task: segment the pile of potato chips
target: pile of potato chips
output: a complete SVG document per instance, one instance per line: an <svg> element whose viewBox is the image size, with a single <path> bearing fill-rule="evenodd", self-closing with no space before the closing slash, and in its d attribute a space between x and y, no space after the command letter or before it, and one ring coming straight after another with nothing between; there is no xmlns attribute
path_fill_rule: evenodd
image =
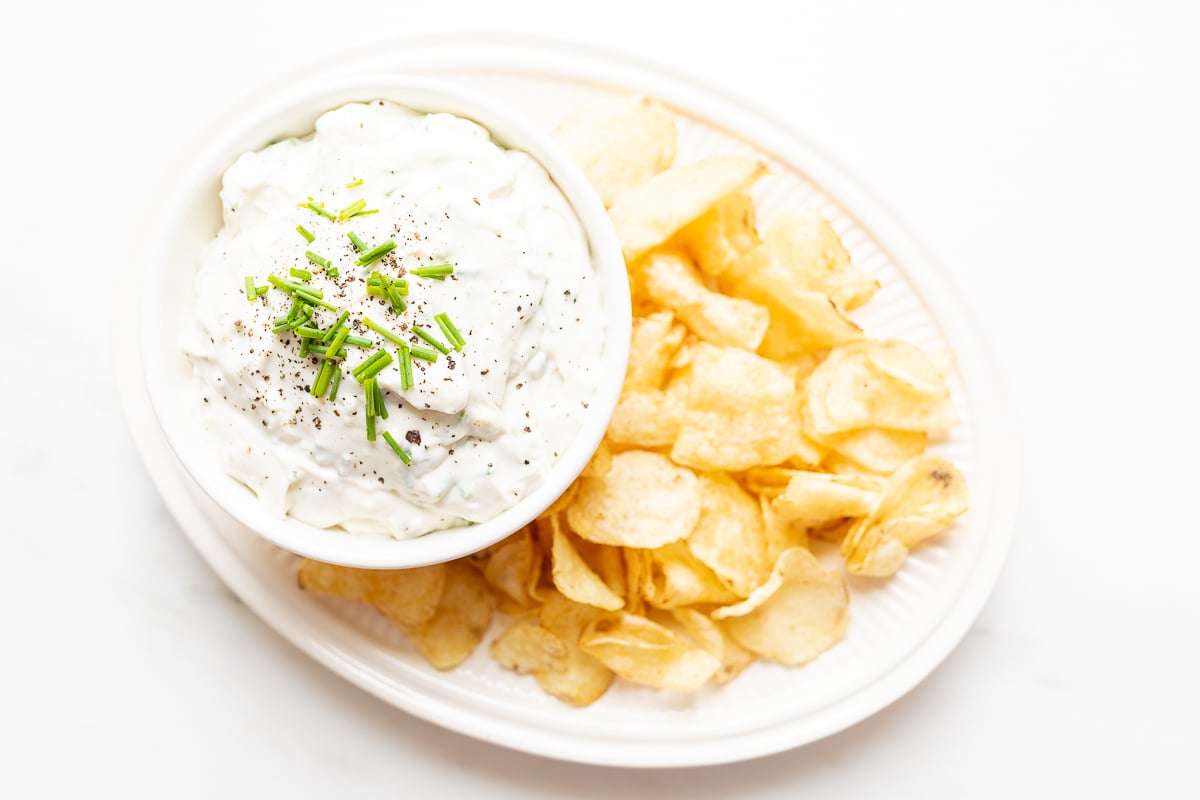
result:
<svg viewBox="0 0 1200 800"><path fill-rule="evenodd" d="M811 661L842 639L849 620L849 597L843 572L826 568L810 550L810 539L838 542L847 573L884 579L900 569L910 549L950 526L968 507L966 483L952 463L924 453L927 442L958 421L946 382L953 357L899 341L867 339L845 313L870 300L878 281L854 267L836 232L818 214L782 213L759 233L748 188L768 171L757 159L723 154L675 167L676 121L659 102L641 96L609 96L578 107L562 123L556 135L586 171L609 210L628 264L635 316L627 379L605 441L579 479L535 523L487 550L452 563L404 571L365 571L305 561L298 574L302 588L371 604L405 632L434 667L448 670L465 660L487 637L494 608L511 619L488 650L503 667L532 676L544 690L569 703L586 706L602 696L616 676L647 686L684 691L731 680L758 657L793 666Z"/></svg>

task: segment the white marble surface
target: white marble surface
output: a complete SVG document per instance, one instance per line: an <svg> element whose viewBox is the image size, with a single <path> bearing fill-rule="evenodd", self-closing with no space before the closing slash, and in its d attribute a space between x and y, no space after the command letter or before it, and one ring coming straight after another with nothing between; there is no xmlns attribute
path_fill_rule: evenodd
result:
<svg viewBox="0 0 1200 800"><path fill-rule="evenodd" d="M1200 594L1200 527L1192 506L1200 476L1195 311L1200 281L1195 232L1200 227L1197 21L1182 3L1008 2L988 9L953 2L692 4L685 19L669 4L613 0L587 8L567 3L262 3L213 0L189 5L138 3L16 4L0 24L0 261L7 287L3 328L7 367L0 374L0 492L4 499L0 604L0 794L6 797L382 796L434 791L445 797L800 797L1196 796ZM168 518L131 448L109 375L105 276L122 265L139 224L131 215L184 137L247 86L381 35L462 28L568 35L640 53L740 92L793 121L897 209L952 271L1000 354L1023 425L1026 466L1024 505L1008 566L974 630L944 665L906 699L843 734L797 751L731 767L645 772L581 768L464 739L384 706L301 656L231 596Z"/></svg>

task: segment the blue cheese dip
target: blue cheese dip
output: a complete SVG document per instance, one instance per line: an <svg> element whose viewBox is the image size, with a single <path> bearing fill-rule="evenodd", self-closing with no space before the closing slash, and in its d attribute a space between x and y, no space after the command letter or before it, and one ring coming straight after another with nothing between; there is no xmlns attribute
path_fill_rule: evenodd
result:
<svg viewBox="0 0 1200 800"><path fill-rule="evenodd" d="M324 528L339 526L351 533L407 538L492 518L538 488L576 435L595 390L605 323L591 256L581 224L557 187L534 158L494 143L485 127L453 115L420 113L389 102L347 104L318 118L313 134L244 154L225 172L220 196L225 226L200 255L194 321L183 342L197 382L194 401L225 472L254 492L269 511ZM268 283L269 277L318 291L332 309L317 305L302 328L328 330L345 310L352 340L337 364L342 376L334 398L313 396L324 355L301 354L303 338L294 331L272 332L296 305L294 295ZM382 349L393 361L375 376L388 416L373 419L380 436L367 440L367 394L351 372ZM399 344L364 324L366 317L411 347L436 353L437 361L412 358L412 386L403 389ZM368 292L368 280L375 272L390 281L408 281L404 309ZM457 352L434 316L445 313L463 337ZM363 252L391 240L396 247L371 264L359 265ZM418 276L413 270L448 263L454 271L442 280ZM416 334L417 325L449 351L441 354ZM386 430L405 452L407 464L381 434ZM262 289L247 295L246 278Z"/></svg>

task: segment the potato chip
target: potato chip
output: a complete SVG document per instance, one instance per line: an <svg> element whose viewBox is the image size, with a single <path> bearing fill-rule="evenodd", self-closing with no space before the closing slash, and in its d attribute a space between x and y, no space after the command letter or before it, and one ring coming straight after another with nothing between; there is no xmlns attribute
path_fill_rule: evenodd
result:
<svg viewBox="0 0 1200 800"><path fill-rule="evenodd" d="M724 585L715 573L695 556L684 542L675 542L645 552L645 559L641 577L641 595L645 602L657 608L667 609L696 604L720 604L736 602L739 598Z"/></svg>
<svg viewBox="0 0 1200 800"><path fill-rule="evenodd" d="M806 664L842 639L847 628L849 600L845 582L840 574L825 570L812 554L801 548L791 548L780 555L770 579L743 602L714 611L712 617L724 620L729 634L744 647L761 656L790 665Z"/></svg>
<svg viewBox="0 0 1200 800"><path fill-rule="evenodd" d="M758 350L765 356L777 360L789 360L842 344L863 339L863 331L822 293L797 290L776 294L746 290L737 294L768 306L772 320Z"/></svg>
<svg viewBox="0 0 1200 800"><path fill-rule="evenodd" d="M684 410L677 396L658 389L644 390L627 390L622 393L609 424L607 436L616 445L635 445L646 448L660 447L671 445L677 437Z"/></svg>
<svg viewBox="0 0 1200 800"><path fill-rule="evenodd" d="M599 545L573 536L571 543L576 551L588 566L618 598L625 599L627 590L625 561L622 548Z"/></svg>
<svg viewBox="0 0 1200 800"><path fill-rule="evenodd" d="M659 101L639 95L601 95L576 107L562 120L554 134L555 138L579 164L606 206L611 206L616 198L628 189L641 183L670 166L674 158L676 147L676 130L673 116Z"/></svg>
<svg viewBox="0 0 1200 800"><path fill-rule="evenodd" d="M765 496L759 496L760 510L763 520L767 554L770 565L775 564L783 552L794 547L809 548L808 527L784 519L774 507L772 501Z"/></svg>
<svg viewBox="0 0 1200 800"><path fill-rule="evenodd" d="M615 612L593 620L583 631L579 639L580 648L597 659L614 672L627 680L656 688L689 691L697 689L711 678L721 666L721 662L701 648L690 643L666 628L642 617L624 612Z"/></svg>
<svg viewBox="0 0 1200 800"><path fill-rule="evenodd" d="M542 627L523 621L516 621L489 645L489 653L502 667L524 674L551 671L562 671L566 669L567 647L559 637Z"/></svg>
<svg viewBox="0 0 1200 800"><path fill-rule="evenodd" d="M839 456L851 463L849 468L857 467L883 476L894 472L900 465L922 453L927 445L927 434L917 431L899 431L875 427L869 427L820 437L821 446L829 448L829 452L824 457L822 463L838 463L830 460L830 454ZM846 470L832 469L837 472Z"/></svg>
<svg viewBox="0 0 1200 800"><path fill-rule="evenodd" d="M625 572L626 591L625 596L625 611L638 614L645 612L645 603L642 592L644 585L648 579L649 569L649 562L648 551L638 548L621 548Z"/></svg>
<svg viewBox="0 0 1200 800"><path fill-rule="evenodd" d="M684 258L675 252L658 251L648 255L639 265L646 294L657 303L673 312L677 318L701 338L714 344L739 347L756 351L770 322L770 315L765 307L743 299L731 297L708 289L693 266Z"/></svg>
<svg viewBox="0 0 1200 800"><path fill-rule="evenodd" d="M707 212L683 228L677 235L676 240L704 272L710 275L719 275L745 254L758 245L760 241L755 225L755 207L752 199L745 193L737 192L723 198Z"/></svg>
<svg viewBox="0 0 1200 800"><path fill-rule="evenodd" d="M773 500L773 507L784 520L800 522L807 526L814 526L850 517L864 517L872 511L880 495L881 487L875 480L860 476L838 475L797 470L793 475L786 489Z"/></svg>
<svg viewBox="0 0 1200 800"><path fill-rule="evenodd" d="M745 597L769 576L773 562L769 560L763 521L758 502L741 488L733 479L722 473L706 473L699 476L702 505L700 520L686 541L688 549L699 561L713 571L722 584L739 597Z"/></svg>
<svg viewBox="0 0 1200 800"><path fill-rule="evenodd" d="M446 567L442 564L403 570L370 570L338 566L305 559L298 570L298 582L301 588L354 601L370 604L391 621L402 626L423 624L434 615L445 586Z"/></svg>
<svg viewBox="0 0 1200 800"><path fill-rule="evenodd" d="M812 430L822 436L871 427L918 432L942 431L957 422L957 414L948 389L933 366L915 346L897 341L863 341L834 349L806 382L806 420L811 420ZM890 365L886 373L876 365L877 357ZM902 362L907 370L901 373L895 366ZM898 379L897 374L907 376L907 380Z"/></svg>
<svg viewBox="0 0 1200 800"><path fill-rule="evenodd" d="M951 463L939 457L926 455L916 458L904 465L892 475L873 511L850 530L843 541L841 550L851 574L875 577L886 577L897 571L913 547L950 526L956 518L967 510L969 497L964 477Z"/></svg>
<svg viewBox="0 0 1200 800"><path fill-rule="evenodd" d="M482 575L462 561L445 563L445 586L434 615L422 624L404 626L405 631L421 653L435 669L444 670L453 668L469 657L481 641L491 622L492 614L491 596Z"/></svg>
<svg viewBox="0 0 1200 800"><path fill-rule="evenodd" d="M611 468L612 456L612 452L607 440L602 440L580 474L584 477L597 477L606 474Z"/></svg>
<svg viewBox="0 0 1200 800"><path fill-rule="evenodd" d="M676 608L669 612L693 642L722 663L712 678L714 683L723 684L733 679L755 660L756 656L736 642L724 629L724 624L716 621L703 612L688 608Z"/></svg>
<svg viewBox="0 0 1200 800"><path fill-rule="evenodd" d="M879 282L872 276L852 266L850 257L836 233L824 218L812 211L785 211L774 219L763 235L761 244L737 262L734 283L740 290L769 292L774 288L784 287L786 291L818 292L831 300L839 310L846 311L862 305L879 289Z"/></svg>
<svg viewBox="0 0 1200 800"><path fill-rule="evenodd" d="M620 609L624 604L624 600L613 591L589 566L575 548L567 533L560 528L553 531L552 576L555 587L565 596L574 601L610 611Z"/></svg>
<svg viewBox="0 0 1200 800"><path fill-rule="evenodd" d="M484 576L488 584L518 607L526 608L536 605L536 598L532 595L540 576L541 559L529 529L525 528L507 539L494 549L484 564Z"/></svg>
<svg viewBox="0 0 1200 800"><path fill-rule="evenodd" d="M664 311L655 313L645 317L637 317L633 319L631 346L624 386L624 391L649 390L660 389L664 384L672 358L683 342L686 332L684 326L675 323L672 313Z"/></svg>
<svg viewBox="0 0 1200 800"><path fill-rule="evenodd" d="M582 479L575 502L566 510L570 527L584 539L601 544L652 548L685 538L693 529L700 515L698 481L690 470L677 466L660 454L642 451L629 451L613 456L611 471L605 475Z"/></svg>
<svg viewBox="0 0 1200 800"><path fill-rule="evenodd" d="M724 197L744 189L767 173L766 165L751 157L728 155L715 155L691 164L673 167L622 193L610 207L610 217L621 241L626 260L632 263L648 251L663 243L685 225L701 216Z"/></svg>
<svg viewBox="0 0 1200 800"><path fill-rule="evenodd" d="M613 672L579 647L579 638L584 627L603 612L590 606L576 603L554 591L548 591L541 613L541 626L556 636L566 649L566 657L561 668L536 672L535 678L544 690L564 701L579 706L585 706L594 702L606 692L614 677Z"/></svg>
<svg viewBox="0 0 1200 800"><path fill-rule="evenodd" d="M678 463L699 469L738 471L757 466L778 464L797 450L797 434L800 428L799 405L791 378L782 367L753 353L736 348L721 348L701 343L697 346L691 365L672 381L672 389L679 392L686 405L678 438L671 451L671 458Z"/></svg>

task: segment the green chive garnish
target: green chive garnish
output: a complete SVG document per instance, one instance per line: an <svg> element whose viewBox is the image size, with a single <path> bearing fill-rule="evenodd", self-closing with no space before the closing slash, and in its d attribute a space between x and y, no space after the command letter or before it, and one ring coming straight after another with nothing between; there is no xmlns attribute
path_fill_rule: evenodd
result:
<svg viewBox="0 0 1200 800"><path fill-rule="evenodd" d="M409 270L410 273L422 278L441 278L454 273L454 268L452 264L446 264L434 265L416 268Z"/></svg>
<svg viewBox="0 0 1200 800"><path fill-rule="evenodd" d="M333 372L329 387L328 398L331 401L336 401L337 397L337 393L342 376L342 372L341 368L335 365L333 368Z"/></svg>
<svg viewBox="0 0 1200 800"><path fill-rule="evenodd" d="M368 338L354 335L348 335L346 338L346 344L362 348L370 348L374 346L374 342Z"/></svg>
<svg viewBox="0 0 1200 800"><path fill-rule="evenodd" d="M382 391L376 379L371 378L372 391L376 400L374 404L376 414L387 420L389 414L382 393Z"/></svg>
<svg viewBox="0 0 1200 800"><path fill-rule="evenodd" d="M411 358L411 353L407 344L402 344L398 349L399 365L401 376L401 386L402 390L407 390L412 388L413 384Z"/></svg>
<svg viewBox="0 0 1200 800"><path fill-rule="evenodd" d="M366 207L366 200L361 198L337 213L337 218L339 222L343 222Z"/></svg>
<svg viewBox="0 0 1200 800"><path fill-rule="evenodd" d="M389 432L383 432L383 438L406 465L411 465L411 455L403 449Z"/></svg>
<svg viewBox="0 0 1200 800"><path fill-rule="evenodd" d="M380 356L372 359L367 367L357 376L360 383L375 376L393 362L393 358L390 353L385 350L379 350Z"/></svg>
<svg viewBox="0 0 1200 800"><path fill-rule="evenodd" d="M361 254L355 263L361 266L366 266L381 258L388 253L395 249L396 245L395 241L389 240L376 246Z"/></svg>
<svg viewBox="0 0 1200 800"><path fill-rule="evenodd" d="M367 327L396 344L401 345L407 344L403 338L383 327L369 318L364 317L363 322Z"/></svg>
<svg viewBox="0 0 1200 800"><path fill-rule="evenodd" d="M362 383L366 397L366 409L365 413L370 417L378 416L377 401L377 396L375 390L376 380L373 378L367 378Z"/></svg>
<svg viewBox="0 0 1200 800"><path fill-rule="evenodd" d="M310 392L313 396L320 397L324 395L329 381L331 377L330 368L333 363L325 359L321 364L316 378L311 388Z"/></svg>
<svg viewBox="0 0 1200 800"><path fill-rule="evenodd" d="M252 276L245 276L244 281L245 291L248 302L253 303L257 297L257 294Z"/></svg>
<svg viewBox="0 0 1200 800"><path fill-rule="evenodd" d="M323 340L326 332L319 329L308 327L300 327L295 329L295 334L303 338Z"/></svg>
<svg viewBox="0 0 1200 800"><path fill-rule="evenodd" d="M412 357L419 358L426 361L432 362L436 362L438 358L438 352L416 345L409 345L409 351Z"/></svg>
<svg viewBox="0 0 1200 800"><path fill-rule="evenodd" d="M331 328L325 333L324 341L329 342L336 336L338 331L348 318L348 311L342 311Z"/></svg>
<svg viewBox="0 0 1200 800"><path fill-rule="evenodd" d="M354 188L363 184L363 178L358 178L346 184L345 183L345 188Z"/></svg>
<svg viewBox="0 0 1200 800"><path fill-rule="evenodd" d="M297 225L296 230L306 241L310 243L314 241L315 237L311 232L302 225Z"/></svg>
<svg viewBox="0 0 1200 800"><path fill-rule="evenodd" d="M406 304L402 296L396 287L389 285L386 289L387 294L393 309L397 313L403 313L406 309Z"/></svg>
<svg viewBox="0 0 1200 800"><path fill-rule="evenodd" d="M335 216L324 208L322 204L318 204L312 201L298 204L299 207L304 207L328 219L335 220Z"/></svg>
<svg viewBox="0 0 1200 800"><path fill-rule="evenodd" d="M300 348L299 349L299 355L302 359L309 355L309 349L311 345L311 339L302 339Z"/></svg>
<svg viewBox="0 0 1200 800"><path fill-rule="evenodd" d="M329 350L334 353L343 358L345 350L341 349L346 339L350 334L350 327L340 327L329 345Z"/></svg>
<svg viewBox="0 0 1200 800"><path fill-rule="evenodd" d="M366 419L367 439L372 442L376 441L375 418L372 414L365 414Z"/></svg>
<svg viewBox="0 0 1200 800"><path fill-rule="evenodd" d="M381 350L376 352L369 357L352 370L352 375L361 383L367 377L371 377L368 371L373 369L378 364L383 363L386 358L386 363L390 363L393 358L385 351ZM378 374L376 372L371 374Z"/></svg>
<svg viewBox="0 0 1200 800"><path fill-rule="evenodd" d="M264 285L255 287L255 292L256 296L261 296L266 294L270 289L269 285Z"/></svg>
<svg viewBox="0 0 1200 800"><path fill-rule="evenodd" d="M367 250L368 248L366 244L355 232L351 231L346 235L353 245L360 253Z"/></svg>
<svg viewBox="0 0 1200 800"><path fill-rule="evenodd" d="M289 271L289 275L292 277L307 281L311 280L312 276L312 272L300 268L292 267Z"/></svg>
<svg viewBox="0 0 1200 800"><path fill-rule="evenodd" d="M345 359L348 355L348 350L344 347L339 347L336 351L330 346L313 344L311 339L306 339L303 341L308 343L308 351L314 354L320 355L328 358Z"/></svg>
<svg viewBox="0 0 1200 800"><path fill-rule="evenodd" d="M463 346L465 342L461 334L446 313L441 313L434 316L443 333L450 342L456 351L461 352Z"/></svg>
<svg viewBox="0 0 1200 800"><path fill-rule="evenodd" d="M323 293L318 290L296 289L292 294L310 304L320 306L329 310L338 311L336 306L323 300Z"/></svg>
<svg viewBox="0 0 1200 800"><path fill-rule="evenodd" d="M305 255L308 261L321 267L325 270L329 270L331 264L330 260L310 251L306 251Z"/></svg>
<svg viewBox="0 0 1200 800"><path fill-rule="evenodd" d="M416 325L412 325L412 331L442 354L448 354L449 350L445 345L430 333Z"/></svg>
<svg viewBox="0 0 1200 800"><path fill-rule="evenodd" d="M379 209L370 209L356 212L349 217L352 218L374 214L379 213Z"/></svg>

